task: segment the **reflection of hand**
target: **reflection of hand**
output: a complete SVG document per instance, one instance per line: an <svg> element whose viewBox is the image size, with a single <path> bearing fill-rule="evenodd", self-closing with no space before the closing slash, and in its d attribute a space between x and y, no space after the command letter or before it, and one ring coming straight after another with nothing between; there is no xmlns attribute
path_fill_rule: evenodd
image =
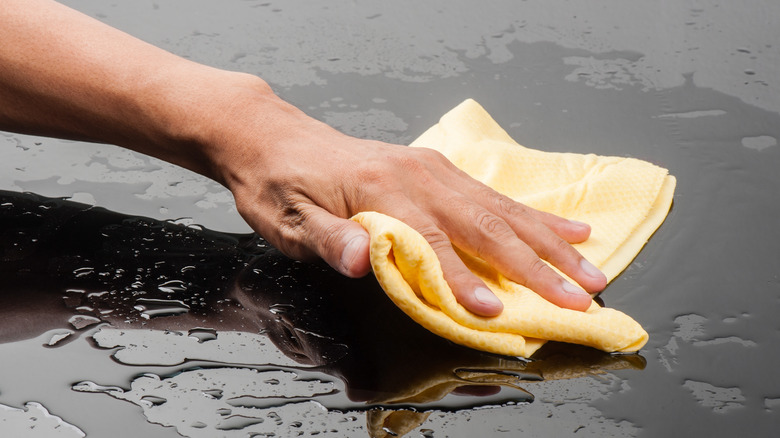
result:
<svg viewBox="0 0 780 438"><path fill-rule="evenodd" d="M265 82L257 77L214 69L179 58L48 0L24 1L6 1L0 19L0 115L0 128L118 144L175 163L220 181L234 193L241 214L257 232L294 258L318 256L347 276L364 276L369 270L367 233L346 218L360 211L375 210L404 221L425 236L440 259L443 273L459 302L475 313L488 316L499 314L503 306L476 276L472 275L457 256L452 245L486 260L507 276L561 306L585 311L591 300L586 293L566 281L541 260L547 260L592 293L606 286L606 278L566 242L581 242L589 236L589 226L545 214L516 203L468 177L438 153L348 137L312 119L275 96Z"/></svg>
<svg viewBox="0 0 780 438"><path fill-rule="evenodd" d="M445 276L459 302L475 313L490 316L500 312L501 304L465 266L453 249L453 245L488 261L514 280L526 285L547 299L561 306L584 310L591 300L583 291L567 282L539 258L548 260L592 293L606 286L605 276L585 261L567 242L581 242L589 236L589 227L525 207L497 193L466 175L437 152L421 148L410 148L346 136L311 118L277 98L256 78L243 77L233 89L238 91L229 100L233 106L215 112L223 115L205 149L212 162L217 163L218 176L235 194L239 210L252 227L285 253L295 258L320 257L347 276L362 276L369 270L367 233L357 224L345 219L361 211L378 211L406 222L424 236L436 252Z"/></svg>
<svg viewBox="0 0 780 438"><path fill-rule="evenodd" d="M476 407L479 397L490 397L500 392L502 387L514 388L517 392L513 393L514 401L532 402L535 397L523 388L539 382L599 375L611 370L630 369L644 369L645 359L638 355L611 355L590 348L567 344L549 343L529 362L486 355L472 356L477 360L470 363L463 362L461 367L441 368L438 373L405 385L397 385L395 394L388 394L389 398L373 400L373 404L380 404L382 408L373 408L367 412L367 426L370 437L402 436L423 424L430 414L424 407L412 410L395 406L432 404L451 394L473 397ZM496 403L494 398L490 403Z"/></svg>
<svg viewBox="0 0 780 438"><path fill-rule="evenodd" d="M430 416L431 412L419 412L407 410L387 410L373 409L366 412L366 425L370 438L377 438L403 437L424 423L426 419Z"/></svg>

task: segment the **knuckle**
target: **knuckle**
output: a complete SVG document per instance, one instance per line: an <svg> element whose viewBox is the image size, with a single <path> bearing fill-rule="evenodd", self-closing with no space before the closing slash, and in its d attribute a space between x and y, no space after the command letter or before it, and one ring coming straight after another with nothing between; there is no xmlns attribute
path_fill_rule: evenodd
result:
<svg viewBox="0 0 780 438"><path fill-rule="evenodd" d="M286 222L281 222L277 229L272 243L288 257L300 260L312 258L312 253L304 241L300 228L292 225Z"/></svg>
<svg viewBox="0 0 780 438"><path fill-rule="evenodd" d="M448 159L440 152L436 150L424 147L418 148L412 148L409 150L414 150L416 154L422 157L426 160L431 162L440 163L450 163Z"/></svg>
<svg viewBox="0 0 780 438"><path fill-rule="evenodd" d="M567 242L556 235L550 233L549 239L545 244L539 245L537 252L540 257L547 260L556 260L558 261L568 257L576 257L576 250Z"/></svg>
<svg viewBox="0 0 780 438"><path fill-rule="evenodd" d="M346 193L345 198L350 205L363 205L370 202L370 200L384 197L398 190L398 186L396 178L387 169L386 165L379 163L365 163L353 170L349 176L351 184Z"/></svg>
<svg viewBox="0 0 780 438"><path fill-rule="evenodd" d="M547 273L550 268L542 259L536 258L529 266L528 270L529 274L529 278L537 278Z"/></svg>
<svg viewBox="0 0 780 438"><path fill-rule="evenodd" d="M321 255L325 256L328 251L338 247L343 238L345 230L345 228L342 224L336 223L332 223L320 229L318 235L314 236L314 241Z"/></svg>
<svg viewBox="0 0 780 438"><path fill-rule="evenodd" d="M437 228L432 226L424 228L417 230L425 239L435 251L443 249L451 248L451 243L450 239L447 234L446 234Z"/></svg>
<svg viewBox="0 0 780 438"><path fill-rule="evenodd" d="M503 220L487 211L482 210L477 212L473 213L475 223L482 234L494 235L505 232L506 223Z"/></svg>
<svg viewBox="0 0 780 438"><path fill-rule="evenodd" d="M465 268L461 269L452 266L451 265L446 273L446 280L457 300L460 302L469 298L469 294L478 286L478 279L469 271Z"/></svg>
<svg viewBox="0 0 780 438"><path fill-rule="evenodd" d="M556 236L554 240L553 248L556 253L561 254L567 256L576 256L576 251L569 242L561 238Z"/></svg>
<svg viewBox="0 0 780 438"><path fill-rule="evenodd" d="M509 218L520 218L528 216L528 210L522 205L505 196L501 195L496 199L495 203L496 211L503 216Z"/></svg>
<svg viewBox="0 0 780 438"><path fill-rule="evenodd" d="M276 233L268 239L270 243L286 256L293 259L300 260L308 260L314 257L313 253L311 251L303 242L299 234L292 232L292 230L285 228L279 228Z"/></svg>
<svg viewBox="0 0 780 438"><path fill-rule="evenodd" d="M400 168L404 171L409 173L416 174L427 171L425 164L416 156L419 154L404 154L395 156L393 161L396 166Z"/></svg>
<svg viewBox="0 0 780 438"><path fill-rule="evenodd" d="M403 175L408 175L414 178L419 182L425 184L436 180L435 175L439 174L443 165L451 164L442 154L437 151L425 148L405 148L402 153L397 154L392 157L391 163L396 170L393 175L397 178L398 170Z"/></svg>
<svg viewBox="0 0 780 438"><path fill-rule="evenodd" d="M384 182L388 175L386 167L383 163L373 160L363 161L360 166L353 170L354 177L361 183L377 183Z"/></svg>
<svg viewBox="0 0 780 438"><path fill-rule="evenodd" d="M272 236L269 236L272 244L288 257L299 260L310 260L316 258L317 252L311 243L311 235L307 232L307 228L309 217L300 202L296 202L290 199L279 203L280 206L274 215L275 219L271 225L272 231ZM317 236L316 242L326 236Z"/></svg>

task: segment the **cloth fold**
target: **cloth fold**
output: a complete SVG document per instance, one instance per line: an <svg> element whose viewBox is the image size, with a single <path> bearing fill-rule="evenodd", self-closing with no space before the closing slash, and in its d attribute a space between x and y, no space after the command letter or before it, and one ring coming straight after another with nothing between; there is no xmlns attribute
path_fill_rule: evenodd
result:
<svg viewBox="0 0 780 438"><path fill-rule="evenodd" d="M666 217L672 202L675 180L665 169L637 159L539 151L519 146L474 100L467 100L443 116L439 123L421 135L411 146L434 148L471 176L515 200L531 207L590 224L592 229L591 236L586 242L574 245L583 256L603 271L610 281L627 266ZM498 354L529 357L548 340L582 344L610 352L636 352L647 342L648 334L632 318L614 309L602 308L594 302L586 312L564 309L548 302L530 290L506 278L482 260L459 251L459 255L470 269L483 280L505 305L501 315L491 318L477 316L458 304L444 278L436 255L422 236L403 222L376 212L363 212L353 218L369 232L371 264L378 281L393 302L414 320L429 330L456 343Z"/></svg>

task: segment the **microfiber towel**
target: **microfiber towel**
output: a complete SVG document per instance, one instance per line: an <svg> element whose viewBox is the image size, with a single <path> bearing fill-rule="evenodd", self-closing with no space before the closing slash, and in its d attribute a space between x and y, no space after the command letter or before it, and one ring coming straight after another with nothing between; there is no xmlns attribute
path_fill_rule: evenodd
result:
<svg viewBox="0 0 780 438"><path fill-rule="evenodd" d="M633 259L666 217L672 202L675 180L666 170L647 162L631 158L545 152L519 146L474 100L467 100L440 118L440 122L421 135L411 146L436 149L471 176L517 201L533 208L590 224L592 231L588 240L573 246L588 260L603 271L610 281L617 276ZM462 345L498 354L529 357L548 340L586 345L608 352L637 352L646 342L649 336L636 321L616 309L603 308L594 302L586 312L561 308L505 277L482 260L459 251L459 255L472 272L482 279L504 304L504 311L497 317L481 317L470 312L457 302L442 274L439 262L432 248L422 236L403 222L376 212L361 212L354 217L370 234L370 257L373 271L382 287L394 303L415 321L434 333Z"/></svg>

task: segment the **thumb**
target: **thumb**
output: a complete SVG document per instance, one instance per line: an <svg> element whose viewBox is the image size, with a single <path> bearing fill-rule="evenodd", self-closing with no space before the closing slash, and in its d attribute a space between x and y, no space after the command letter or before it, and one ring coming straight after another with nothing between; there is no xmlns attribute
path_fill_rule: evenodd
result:
<svg viewBox="0 0 780 438"><path fill-rule="evenodd" d="M315 208L308 212L305 227L307 244L329 265L344 275L353 278L361 277L367 274L371 270L369 255L369 236L366 230L359 224L351 220L340 218L320 208Z"/></svg>

